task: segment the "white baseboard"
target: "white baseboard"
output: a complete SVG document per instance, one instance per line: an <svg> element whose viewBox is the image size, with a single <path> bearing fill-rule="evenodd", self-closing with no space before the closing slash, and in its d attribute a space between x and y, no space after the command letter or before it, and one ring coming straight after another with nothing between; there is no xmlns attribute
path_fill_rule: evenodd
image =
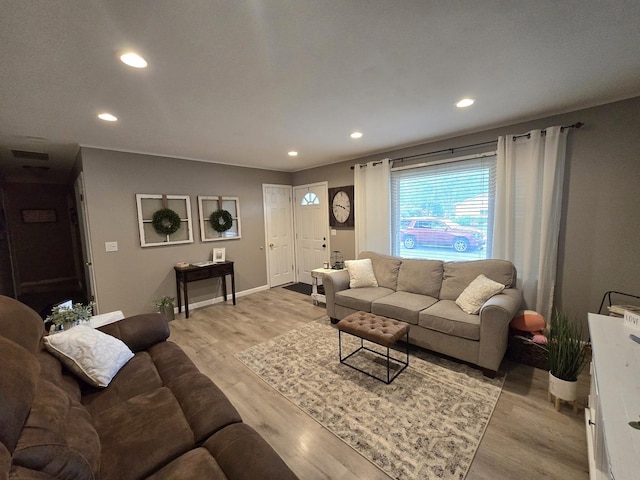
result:
<svg viewBox="0 0 640 480"><path fill-rule="evenodd" d="M212 305L216 303L224 302L224 296L215 297L215 298L189 304L189 310L191 310L203 307ZM268 285L261 286L239 292L236 292L236 298L242 297L251 294L270 289ZM228 292L227 298L230 302L232 296L230 292ZM173 312L178 313L178 309L179 308L175 307Z"/></svg>

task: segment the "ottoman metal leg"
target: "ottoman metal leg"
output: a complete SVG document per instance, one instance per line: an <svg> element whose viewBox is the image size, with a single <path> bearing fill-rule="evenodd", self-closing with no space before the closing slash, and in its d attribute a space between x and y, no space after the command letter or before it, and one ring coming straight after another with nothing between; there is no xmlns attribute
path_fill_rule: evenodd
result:
<svg viewBox="0 0 640 480"><path fill-rule="evenodd" d="M386 346L386 355L384 354L364 346L364 338L345 332L355 337L360 339L360 347L345 357L342 356L342 330L338 330L339 336L339 355L340 363L344 364L356 370L380 381L388 385L409 365L409 332L406 333L406 358L405 362L390 356L390 347ZM368 372L346 362L352 356L361 351L361 350L365 350L386 358L386 366L387 374L386 379L378 377ZM390 374L391 364L391 360L402 366L392 377Z"/></svg>

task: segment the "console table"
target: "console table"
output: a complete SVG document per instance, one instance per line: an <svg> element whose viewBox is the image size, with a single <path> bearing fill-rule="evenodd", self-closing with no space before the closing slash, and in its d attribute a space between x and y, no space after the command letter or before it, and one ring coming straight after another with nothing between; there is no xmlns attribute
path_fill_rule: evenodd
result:
<svg viewBox="0 0 640 480"><path fill-rule="evenodd" d="M629 426L627 422L640 420L640 380L638 374L640 363L640 344L633 342L629 337L629 333L640 334L624 325L624 319L620 318L589 313L588 318L593 351L591 386L589 401L589 407L585 409L585 418L591 479L612 479L621 480L638 478L640 470L640 431Z"/></svg>
<svg viewBox="0 0 640 480"><path fill-rule="evenodd" d="M182 312L182 304L181 287L184 294L185 316L189 318L188 284L190 282L212 278L221 277L224 300L227 301L227 291L226 276L230 274L231 280L233 306L236 305L234 269L234 262L228 261L202 266L174 267L176 278L176 285L178 304L178 312Z"/></svg>

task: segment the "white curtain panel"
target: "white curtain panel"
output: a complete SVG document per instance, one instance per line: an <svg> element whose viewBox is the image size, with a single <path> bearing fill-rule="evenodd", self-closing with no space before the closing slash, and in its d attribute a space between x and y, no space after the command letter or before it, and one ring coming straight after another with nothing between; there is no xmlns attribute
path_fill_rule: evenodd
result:
<svg viewBox="0 0 640 480"><path fill-rule="evenodd" d="M558 240L561 217L567 130L558 126L546 128L546 135L540 130L534 130L523 136L506 135L498 138L497 159L497 180L493 246L492 257L511 260L518 270L518 283L523 292L525 308L535 310L549 321L552 313L557 263Z"/></svg>
<svg viewBox="0 0 640 480"><path fill-rule="evenodd" d="M370 162L363 166L356 164L354 170L355 234L356 255L365 250L373 251L384 254L390 253L390 160L388 158L380 161Z"/></svg>

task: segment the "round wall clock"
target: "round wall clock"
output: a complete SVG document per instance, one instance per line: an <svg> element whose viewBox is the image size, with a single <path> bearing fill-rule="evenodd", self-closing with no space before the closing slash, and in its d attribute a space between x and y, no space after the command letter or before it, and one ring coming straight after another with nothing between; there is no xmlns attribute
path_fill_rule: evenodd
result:
<svg viewBox="0 0 640 480"><path fill-rule="evenodd" d="M349 228L354 226L354 186L343 186L343 187L328 188L329 196L329 222L331 227L338 228Z"/></svg>

